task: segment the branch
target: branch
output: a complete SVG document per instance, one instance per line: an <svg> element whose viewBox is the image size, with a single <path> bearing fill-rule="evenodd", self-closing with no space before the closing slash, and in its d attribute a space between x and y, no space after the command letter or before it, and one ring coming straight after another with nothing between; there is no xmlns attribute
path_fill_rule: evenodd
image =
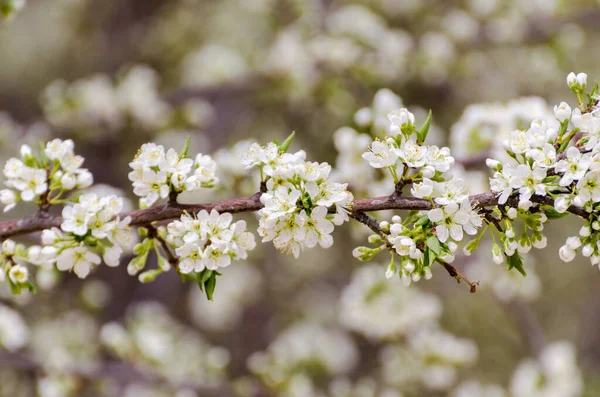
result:
<svg viewBox="0 0 600 397"><path fill-rule="evenodd" d="M263 205L260 201L261 191L251 196L206 204L174 204L160 205L146 209L127 212L119 214L120 218L131 217L131 226L147 226L153 222L178 219L185 213L195 214L203 210L210 211L214 209L220 213L232 213L255 212L261 209ZM434 207L429 200L413 197L393 195L355 200L352 205L352 217L364 223L377 233L380 232L374 229L376 220L369 220L359 213L386 210L429 210ZM0 239L4 239L40 231L54 227L60 227L62 220L62 216L36 215L21 219L4 221L0 222ZM487 192L470 196L469 199L474 209L480 209L498 206L498 196L493 192ZM547 196L535 196L531 196L531 201L541 204L553 206L554 200ZM586 219L591 214L579 207L571 206L567 211Z"/></svg>
<svg viewBox="0 0 600 397"><path fill-rule="evenodd" d="M442 260L438 259L436 260L444 267L451 277L456 279L459 284L461 279L462 280L469 285L470 289L470 293L475 293L478 285L479 285L479 281L472 282L465 276L455 267L448 263Z"/></svg>

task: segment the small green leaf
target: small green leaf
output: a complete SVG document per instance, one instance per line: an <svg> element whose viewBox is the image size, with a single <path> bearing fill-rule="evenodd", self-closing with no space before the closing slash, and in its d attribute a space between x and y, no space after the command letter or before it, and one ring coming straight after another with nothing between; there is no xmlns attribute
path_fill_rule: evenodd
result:
<svg viewBox="0 0 600 397"><path fill-rule="evenodd" d="M512 270L513 268L517 270L524 276L526 276L526 273L523 266L523 261L521 256L517 253L515 253L515 254L511 256L507 256L508 268L508 270Z"/></svg>
<svg viewBox="0 0 600 397"><path fill-rule="evenodd" d="M428 134L430 126L432 119L432 111L430 110L428 114L428 116L421 128L418 132L417 135L417 143L420 145L424 142Z"/></svg>
<svg viewBox="0 0 600 397"><path fill-rule="evenodd" d="M595 82L594 86L591 92L587 94L588 98L588 107L589 107L593 106L596 100L596 94L597 96L599 85L598 87L598 82Z"/></svg>
<svg viewBox="0 0 600 397"><path fill-rule="evenodd" d="M189 148L191 139L191 135L189 136L188 136L181 150L180 154L180 158L184 158L188 156L187 155Z"/></svg>
<svg viewBox="0 0 600 397"><path fill-rule="evenodd" d="M287 151L293 140L295 136L295 131L292 131L292 132L279 146L280 151L284 153L287 152Z"/></svg>
<svg viewBox="0 0 600 397"><path fill-rule="evenodd" d="M213 272L213 271L206 269L205 269L200 273L198 275L198 281L203 284L210 278Z"/></svg>
<svg viewBox="0 0 600 397"><path fill-rule="evenodd" d="M40 150L40 162L43 167L44 167L49 164L49 160L45 152L45 145L43 142L39 142Z"/></svg>
<svg viewBox="0 0 600 397"><path fill-rule="evenodd" d="M426 266L431 266L435 261L438 255L437 255L428 247L425 249L423 263Z"/></svg>
<svg viewBox="0 0 600 397"><path fill-rule="evenodd" d="M28 281L23 285L26 286L29 291L33 293L37 292L36 291L36 288L34 284L30 281Z"/></svg>
<svg viewBox="0 0 600 397"><path fill-rule="evenodd" d="M542 182L543 183L545 184L550 183L556 182L559 178L560 180L560 176L556 175L552 175L554 176L549 176L543 179Z"/></svg>
<svg viewBox="0 0 600 397"><path fill-rule="evenodd" d="M204 285L205 287L205 292L208 299L208 300L212 300L212 299L216 285L216 279L217 275L211 271L211 273L210 278L206 281Z"/></svg>
<svg viewBox="0 0 600 397"><path fill-rule="evenodd" d="M442 248L438 239L434 236L430 236L426 241L426 245L436 254L436 256L440 255L442 251Z"/></svg>
<svg viewBox="0 0 600 397"><path fill-rule="evenodd" d="M428 224L429 223L429 219L427 215L424 215L417 220L414 225L416 227L424 226Z"/></svg>

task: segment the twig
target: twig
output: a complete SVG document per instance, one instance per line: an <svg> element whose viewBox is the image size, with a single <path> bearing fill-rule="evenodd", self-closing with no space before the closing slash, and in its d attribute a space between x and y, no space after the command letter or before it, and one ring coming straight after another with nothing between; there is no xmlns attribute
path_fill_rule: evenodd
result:
<svg viewBox="0 0 600 397"><path fill-rule="evenodd" d="M471 282L468 278L458 271L458 269L446 262L438 258L437 261L446 269L450 276L456 279L460 284L460 280L462 280L469 285L470 289L470 293L475 293L479 282Z"/></svg>
<svg viewBox="0 0 600 397"><path fill-rule="evenodd" d="M170 264L174 267L177 267L179 263L179 258L171 251L171 247L169 245L159 234L157 228L150 224L143 227L148 228L148 236L157 240L160 244L163 250L167 256L169 264Z"/></svg>

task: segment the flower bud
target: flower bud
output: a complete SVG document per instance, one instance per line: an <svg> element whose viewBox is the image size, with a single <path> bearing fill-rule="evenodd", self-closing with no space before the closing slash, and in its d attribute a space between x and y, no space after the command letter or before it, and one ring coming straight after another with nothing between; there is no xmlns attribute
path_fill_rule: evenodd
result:
<svg viewBox="0 0 600 397"><path fill-rule="evenodd" d="M425 278L426 280L430 280L432 277L432 273L430 267L425 267L424 272L425 270Z"/></svg>
<svg viewBox="0 0 600 397"><path fill-rule="evenodd" d="M500 171L502 167L501 163L497 160L489 158L488 159L487 157L486 162L487 167L495 171Z"/></svg>
<svg viewBox="0 0 600 397"><path fill-rule="evenodd" d="M391 258L391 259L386 271L385 275L386 279L390 279L396 272L397 269L394 260L394 256L392 253Z"/></svg>
<svg viewBox="0 0 600 397"><path fill-rule="evenodd" d="M502 252L501 247L496 243L495 242L492 248L492 258L495 264L501 264L504 260L504 256Z"/></svg>
<svg viewBox="0 0 600 397"><path fill-rule="evenodd" d="M560 104L555 106L554 109L555 116L558 121L562 123L563 122L571 117L571 113L572 111L570 106L565 102L561 102Z"/></svg>
<svg viewBox="0 0 600 397"><path fill-rule="evenodd" d="M383 243L383 241L380 235L374 234L373 234L368 237L368 242L372 245L379 245Z"/></svg>
<svg viewBox="0 0 600 397"><path fill-rule="evenodd" d="M534 232L531 239L533 247L534 247L538 249L542 249L546 247L547 245L547 238L543 234L538 232Z"/></svg>
<svg viewBox="0 0 600 397"><path fill-rule="evenodd" d="M565 245L559 249L559 258L565 262L569 262L572 261L575 257L575 251L574 251L567 246Z"/></svg>
<svg viewBox="0 0 600 397"><path fill-rule="evenodd" d="M431 166L428 165L428 166L423 167L421 171L424 178L432 178L435 174L435 168Z"/></svg>
<svg viewBox="0 0 600 397"><path fill-rule="evenodd" d="M580 236L585 237L590 236L591 234L591 228L588 226L582 226L580 229L579 234Z"/></svg>
<svg viewBox="0 0 600 397"><path fill-rule="evenodd" d="M3 254L7 256L11 256L15 254L16 248L16 244L13 240L9 239L8 239L2 242L2 250Z"/></svg>
<svg viewBox="0 0 600 397"><path fill-rule="evenodd" d="M380 249L372 249L367 247L361 246L355 248L352 253L354 257L360 260L361 261L368 261L372 259L376 254L380 252Z"/></svg>
<svg viewBox="0 0 600 397"><path fill-rule="evenodd" d="M162 269L151 269L153 270L149 270L142 273L138 276L138 280L142 283L149 283L155 280L157 276L161 274L162 273Z"/></svg>
<svg viewBox="0 0 600 397"><path fill-rule="evenodd" d="M582 255L586 257L590 257L593 253L594 251L594 247L591 245L588 244L584 246L581 251Z"/></svg>

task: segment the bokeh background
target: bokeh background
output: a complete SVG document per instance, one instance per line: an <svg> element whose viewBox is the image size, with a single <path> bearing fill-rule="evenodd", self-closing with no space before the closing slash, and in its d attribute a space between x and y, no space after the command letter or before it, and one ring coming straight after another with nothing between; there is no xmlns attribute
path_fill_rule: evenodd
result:
<svg viewBox="0 0 600 397"><path fill-rule="evenodd" d="M596 0L126 0L29 0L20 11L0 24L0 160L16 155L20 145L56 137L73 139L95 179L97 192L117 191L138 206L127 177L128 165L141 144L151 141L178 148L192 135L191 153L211 153L219 165L220 186L183 200L200 203L255 193L258 179L239 164L239 155L250 142L280 140L295 130L294 150L306 149L309 159L331 163L339 180L348 183L357 198L391 193L394 184L366 168L360 156L372 138L384 134L387 111L407 106L421 123L432 108L435 122L428 141L450 147L474 194L488 190L484 159L499 149L503 138L513 129L526 127L535 118L554 119L552 107L561 101L576 102L564 79L570 71L588 73L588 83L600 77L600 6ZM51 271L37 271L38 294L12 297L8 288L0 287L0 396L153 396L502 397L559 397L600 395L600 273L585 260L564 263L558 259L558 247L581 226L576 219L557 221L547 227L548 249L527 255L527 279L490 261L490 243L485 241L474 256L457 258L456 266L482 284L475 295L438 268L433 279L408 286L383 277L387 257L369 264L359 263L350 252L369 235L362 225L348 224L336 230L335 245L328 250L312 249L295 260L261 243L245 263L234 263L220 276L213 302L208 302L195 285L183 284L173 271L146 285L126 273L126 262L116 269L100 266L87 280ZM30 215L35 209L22 204L4 219ZM40 237L32 234L21 241L34 242ZM256 226L255 215L241 216Z"/></svg>

